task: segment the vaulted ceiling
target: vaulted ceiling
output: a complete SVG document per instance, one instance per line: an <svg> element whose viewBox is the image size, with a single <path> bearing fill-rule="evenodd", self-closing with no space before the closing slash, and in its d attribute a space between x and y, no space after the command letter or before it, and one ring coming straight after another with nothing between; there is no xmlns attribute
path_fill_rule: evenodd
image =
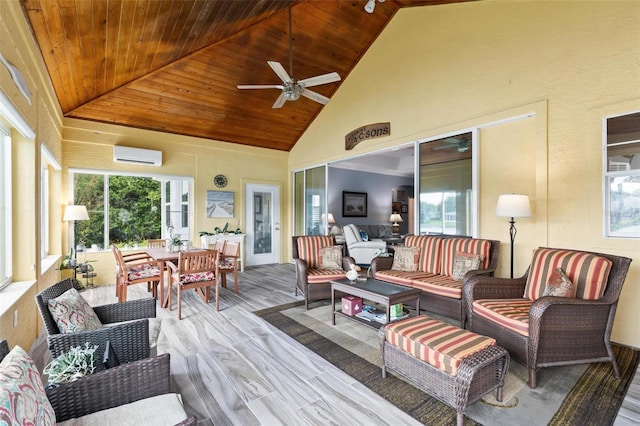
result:
<svg viewBox="0 0 640 426"><path fill-rule="evenodd" d="M280 62L289 72L289 4L292 17L292 78L303 79L335 71L344 80L399 9L411 6L432 6L469 0L389 0L376 3L374 12L370 14L363 10L367 0L239 0L233 1L189 0L22 0L22 5L43 56L64 116L75 118L286 151L290 150L324 106L305 97L286 103L279 110L271 107L280 93L278 89L238 90L237 84L280 84L280 80L267 64L267 60ZM329 98L335 93L341 81L313 87L314 91Z"/></svg>

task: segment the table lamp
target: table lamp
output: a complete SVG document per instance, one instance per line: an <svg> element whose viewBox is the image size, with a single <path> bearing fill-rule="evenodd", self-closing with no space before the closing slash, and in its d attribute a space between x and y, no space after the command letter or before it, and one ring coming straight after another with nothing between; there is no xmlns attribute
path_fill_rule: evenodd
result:
<svg viewBox="0 0 640 426"><path fill-rule="evenodd" d="M531 213L529 199L528 195L514 194L504 194L499 196L495 212L495 215L499 217L509 217L510 229L510 252L511 256L510 265L510 276L513 280L514 270L514 243L517 230L515 226L515 218L531 217Z"/></svg>
<svg viewBox="0 0 640 426"><path fill-rule="evenodd" d="M398 213L392 213L388 221L392 223L392 232L395 234L399 233L399 223L403 222L403 220L400 214Z"/></svg>

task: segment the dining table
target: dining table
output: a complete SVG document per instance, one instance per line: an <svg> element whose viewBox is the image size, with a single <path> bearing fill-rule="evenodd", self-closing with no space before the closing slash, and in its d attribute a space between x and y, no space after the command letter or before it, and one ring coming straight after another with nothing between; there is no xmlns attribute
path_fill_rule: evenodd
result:
<svg viewBox="0 0 640 426"><path fill-rule="evenodd" d="M180 251L167 251L167 249L163 247L156 248L147 248L143 250L149 256L156 261L158 261L161 272L163 278L159 284L160 290L160 306L164 308L168 307L168 301L171 290L170 276L168 275L168 271L166 265L167 262L173 262L177 263ZM196 248L191 248L183 251L193 252L191 251L203 251L206 249ZM166 279L167 285L167 291L165 296L164 286L165 286L164 271L167 271L167 275Z"/></svg>

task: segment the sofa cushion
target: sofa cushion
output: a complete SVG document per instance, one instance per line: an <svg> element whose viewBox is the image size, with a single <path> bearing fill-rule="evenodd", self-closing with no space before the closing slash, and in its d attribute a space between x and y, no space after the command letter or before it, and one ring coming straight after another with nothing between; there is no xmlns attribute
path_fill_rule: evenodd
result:
<svg viewBox="0 0 640 426"><path fill-rule="evenodd" d="M343 270L320 269L316 268L309 268L307 271L307 282L311 284L314 283L327 283L334 280L346 279L346 272Z"/></svg>
<svg viewBox="0 0 640 426"><path fill-rule="evenodd" d="M480 255L483 259L482 263L479 269L488 269L490 262L490 258L491 241L473 238L445 238L443 242L441 275L453 276L453 270L456 253L461 252Z"/></svg>
<svg viewBox="0 0 640 426"><path fill-rule="evenodd" d="M81 296L75 288L71 288L56 298L48 300L48 308L58 327L61 333L67 333L99 329L103 327L103 325L88 302Z"/></svg>
<svg viewBox="0 0 640 426"><path fill-rule="evenodd" d="M328 246L320 249L319 254L319 260L318 269L324 269L341 270L342 268L341 264L342 258L342 246Z"/></svg>
<svg viewBox="0 0 640 426"><path fill-rule="evenodd" d="M546 284L543 296L553 296L560 297L575 298L576 291L576 287L566 275L562 268L556 268L550 276Z"/></svg>
<svg viewBox="0 0 640 426"><path fill-rule="evenodd" d="M0 423L12 425L38 425L47 426L56 424L55 413L46 395L39 372L31 357L19 346L15 346L4 358L0 363Z"/></svg>
<svg viewBox="0 0 640 426"><path fill-rule="evenodd" d="M391 225L378 225L378 232L377 237L380 238L390 238L393 236L393 232L392 227Z"/></svg>
<svg viewBox="0 0 640 426"><path fill-rule="evenodd" d="M421 251L418 267L418 271L434 274L440 274L442 262L441 256L442 250L442 238L440 237L421 235L412 235L406 237L404 242L405 246L414 247L420 247Z"/></svg>
<svg viewBox="0 0 640 426"><path fill-rule="evenodd" d="M425 315L421 315L389 324L385 327L385 337L387 341L408 353L448 374L455 376L459 366L463 359L496 343L495 339L477 334L438 320Z"/></svg>
<svg viewBox="0 0 640 426"><path fill-rule="evenodd" d="M462 299L462 282L455 280L451 277L439 275L432 275L427 277L420 277L413 280L412 287L434 294L456 299Z"/></svg>
<svg viewBox="0 0 640 426"><path fill-rule="evenodd" d="M454 259L453 271L451 277L452 278L457 281L462 281L462 280L468 271L480 269L479 268L484 259L482 255L461 252L457 252Z"/></svg>
<svg viewBox="0 0 640 426"><path fill-rule="evenodd" d="M413 272L418 271L418 266L420 258L420 254L421 250L420 247L397 247L395 250L393 262L391 269L392 270L409 272Z"/></svg>
<svg viewBox="0 0 640 426"><path fill-rule="evenodd" d="M436 276L435 274L431 274L419 271L411 272L388 270L383 270L375 272L374 278L379 280L401 285L412 287L415 280L425 278Z"/></svg>
<svg viewBox="0 0 640 426"><path fill-rule="evenodd" d="M529 312L533 301L526 299L481 299L473 301L473 315L478 315L486 318L504 327L524 336L528 336L529 328Z"/></svg>
<svg viewBox="0 0 640 426"><path fill-rule="evenodd" d="M603 295L611 268L612 262L607 258L586 252L561 249L539 248L534 251L533 259L530 267L524 294L525 298L535 300L542 296L549 278L555 269L562 268L568 277L576 286L576 299L599 300Z"/></svg>
<svg viewBox="0 0 640 426"><path fill-rule="evenodd" d="M319 264L319 253L321 248L331 246L333 243L333 238L330 236L305 236L297 238L298 257L301 259L306 261L309 268L317 268Z"/></svg>
<svg viewBox="0 0 640 426"><path fill-rule="evenodd" d="M91 426L135 424L140 425L152 424L160 426L164 425L171 426L178 424L188 417L183 407L181 396L175 393L168 393L144 399L127 404L100 411L78 418L71 419L57 424L59 425L70 426Z"/></svg>

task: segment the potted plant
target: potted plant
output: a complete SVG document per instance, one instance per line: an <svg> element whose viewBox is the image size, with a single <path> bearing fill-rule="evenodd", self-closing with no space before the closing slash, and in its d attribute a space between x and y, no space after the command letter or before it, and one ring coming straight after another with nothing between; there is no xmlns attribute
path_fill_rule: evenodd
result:
<svg viewBox="0 0 640 426"><path fill-rule="evenodd" d="M88 341L84 347L80 346L72 347L66 352L54 359L44 368L43 373L48 374L48 383L55 384L74 381L78 379L94 372L95 368L95 352L99 346L90 347Z"/></svg>

